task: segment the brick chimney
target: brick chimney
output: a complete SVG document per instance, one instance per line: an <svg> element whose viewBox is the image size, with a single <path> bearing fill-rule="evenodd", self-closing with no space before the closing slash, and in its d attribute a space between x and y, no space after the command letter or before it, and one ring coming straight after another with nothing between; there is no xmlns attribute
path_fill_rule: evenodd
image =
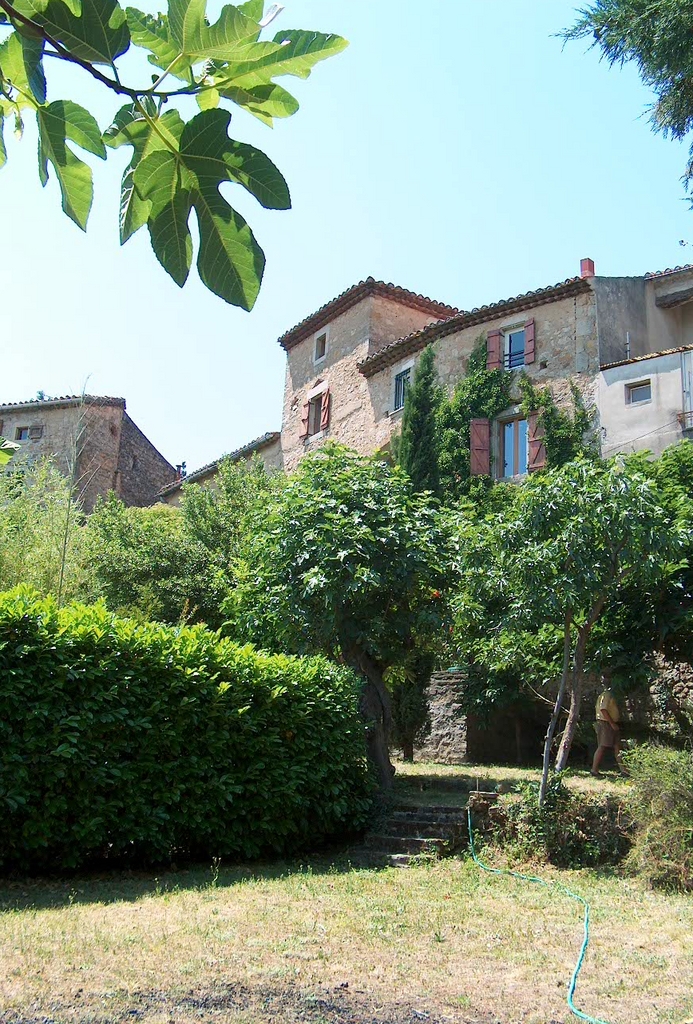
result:
<svg viewBox="0 0 693 1024"><path fill-rule="evenodd" d="M580 262L580 274L581 278L595 277L595 266L594 261L590 258L583 258Z"/></svg>

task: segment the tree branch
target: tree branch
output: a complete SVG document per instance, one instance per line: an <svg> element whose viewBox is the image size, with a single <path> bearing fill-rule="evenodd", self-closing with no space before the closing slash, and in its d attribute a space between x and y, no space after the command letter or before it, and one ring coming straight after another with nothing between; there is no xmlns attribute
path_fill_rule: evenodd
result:
<svg viewBox="0 0 693 1024"><path fill-rule="evenodd" d="M91 63L75 55L47 32L44 27L17 11L9 0L0 0L0 10L4 11L11 20L19 23L32 30L54 49L55 53L47 53L46 56L56 56L61 59L79 66L103 85L118 94L127 96L134 101L145 95L166 99L173 96L182 95L191 95L201 91L201 87L196 85L169 92L165 91L157 91L152 87L145 89L133 89L103 74ZM159 80L163 80L167 71Z"/></svg>

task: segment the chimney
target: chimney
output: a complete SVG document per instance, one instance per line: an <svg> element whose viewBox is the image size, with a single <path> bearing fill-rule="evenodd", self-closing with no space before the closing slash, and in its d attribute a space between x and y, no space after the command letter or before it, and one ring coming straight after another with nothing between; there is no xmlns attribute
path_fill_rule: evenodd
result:
<svg viewBox="0 0 693 1024"><path fill-rule="evenodd" d="M594 261L590 258L583 258L580 262L580 274L581 278L595 277L595 266Z"/></svg>

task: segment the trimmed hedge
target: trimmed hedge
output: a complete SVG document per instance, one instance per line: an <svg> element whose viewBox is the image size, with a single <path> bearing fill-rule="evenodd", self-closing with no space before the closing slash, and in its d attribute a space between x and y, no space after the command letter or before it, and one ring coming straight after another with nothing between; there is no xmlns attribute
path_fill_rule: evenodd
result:
<svg viewBox="0 0 693 1024"><path fill-rule="evenodd" d="M60 610L25 587L0 595L0 868L27 871L80 867L104 862L142 864L161 862L176 857L253 857L270 852L281 853L364 827L371 807L372 785L365 758L364 728L358 713L358 682L349 672L321 658L272 656L233 644L201 626L180 628L138 623L112 615L102 606L73 605Z"/></svg>

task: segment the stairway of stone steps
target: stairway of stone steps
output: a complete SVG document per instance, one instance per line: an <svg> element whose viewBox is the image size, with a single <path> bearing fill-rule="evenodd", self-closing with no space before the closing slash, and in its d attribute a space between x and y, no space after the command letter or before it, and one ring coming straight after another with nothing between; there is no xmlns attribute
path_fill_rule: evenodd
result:
<svg viewBox="0 0 693 1024"><path fill-rule="evenodd" d="M418 806L411 803L395 803L380 818L366 835L359 851L360 858L374 866L408 867L413 858L427 857L435 859L451 855L466 847L468 840L465 807L427 804Z"/></svg>

